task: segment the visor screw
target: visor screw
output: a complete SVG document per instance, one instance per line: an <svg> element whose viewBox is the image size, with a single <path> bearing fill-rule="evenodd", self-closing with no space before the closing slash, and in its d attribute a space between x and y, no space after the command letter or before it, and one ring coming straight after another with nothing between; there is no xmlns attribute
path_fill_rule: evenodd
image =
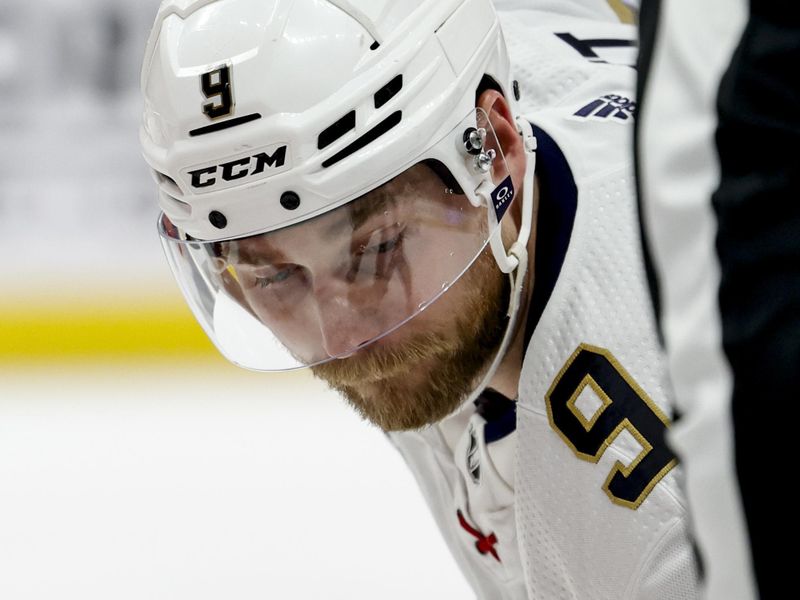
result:
<svg viewBox="0 0 800 600"><path fill-rule="evenodd" d="M484 145L485 131L470 127L464 131L463 138L464 146L467 152L468 153L476 156L480 154Z"/></svg>
<svg viewBox="0 0 800 600"><path fill-rule="evenodd" d="M300 206L301 202L300 198L298 194L292 191L288 191L283 193L280 199L281 205L287 210L291 211L295 210Z"/></svg>
<svg viewBox="0 0 800 600"><path fill-rule="evenodd" d="M520 89L518 80L514 80L512 85L513 89L513 93L516 100L519 101L521 97Z"/></svg>
<svg viewBox="0 0 800 600"><path fill-rule="evenodd" d="M494 149L490 149L485 152L482 152L476 157L475 162L476 166L480 171L485 172L489 171L496 157L496 153Z"/></svg>
<svg viewBox="0 0 800 600"><path fill-rule="evenodd" d="M218 211L212 211L209 215L209 221L214 227L218 229L222 229L226 228L228 223L227 218L223 214Z"/></svg>

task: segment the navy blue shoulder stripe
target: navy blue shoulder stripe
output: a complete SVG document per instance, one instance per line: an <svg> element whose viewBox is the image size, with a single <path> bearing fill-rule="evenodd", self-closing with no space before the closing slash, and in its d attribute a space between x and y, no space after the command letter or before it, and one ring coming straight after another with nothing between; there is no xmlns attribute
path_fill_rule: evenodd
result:
<svg viewBox="0 0 800 600"><path fill-rule="evenodd" d="M537 166L536 173L539 183L539 200L538 219L536 225L536 246L534 270L535 280L526 324L525 339L526 348L556 285L569 245L577 209L577 187L569 164L555 141L542 129L534 125L534 134L537 139Z"/></svg>

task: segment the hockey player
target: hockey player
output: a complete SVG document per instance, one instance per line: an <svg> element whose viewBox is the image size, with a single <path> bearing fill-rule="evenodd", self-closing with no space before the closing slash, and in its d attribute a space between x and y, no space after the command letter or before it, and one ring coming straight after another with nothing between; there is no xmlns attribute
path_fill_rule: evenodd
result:
<svg viewBox="0 0 800 600"><path fill-rule="evenodd" d="M180 0L162 5L146 52L142 82L146 108L141 133L142 149L160 187L160 233L169 262L195 315L222 353L237 365L267 371L309 367L387 434L408 462L456 559L480 599L694 598L698 585L675 460L663 441L672 413L646 291L635 220L628 143L634 111L632 69L612 63L632 59L633 30L615 25L528 11L509 11L502 26L490 0Z"/></svg>

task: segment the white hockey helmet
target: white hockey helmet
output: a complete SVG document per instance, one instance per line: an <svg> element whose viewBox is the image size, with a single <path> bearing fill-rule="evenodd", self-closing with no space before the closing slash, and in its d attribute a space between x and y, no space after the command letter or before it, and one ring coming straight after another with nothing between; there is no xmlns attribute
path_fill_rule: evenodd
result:
<svg viewBox="0 0 800 600"><path fill-rule="evenodd" d="M347 356L397 329L446 291L490 243L501 270L512 273L519 261L506 253L499 238L499 224L516 195L502 151L485 114L475 108L475 92L485 75L510 92L509 61L491 0L168 0L161 5L147 48L141 79L145 105L140 137L144 155L158 183L161 210L158 225L168 260L198 321L223 354L234 363L256 370L288 370Z"/></svg>

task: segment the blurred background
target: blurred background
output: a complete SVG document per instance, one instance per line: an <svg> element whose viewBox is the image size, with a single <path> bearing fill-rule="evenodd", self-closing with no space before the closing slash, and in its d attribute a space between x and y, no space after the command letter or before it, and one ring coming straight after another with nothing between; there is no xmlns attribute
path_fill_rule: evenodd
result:
<svg viewBox="0 0 800 600"><path fill-rule="evenodd" d="M156 193L137 147L139 66L158 0L0 0L0 407L0 599L39 599L326 598L471 598L404 464L378 431L359 421L340 401L305 374L267 375L239 371L219 358L184 305L163 258L155 231Z"/></svg>

